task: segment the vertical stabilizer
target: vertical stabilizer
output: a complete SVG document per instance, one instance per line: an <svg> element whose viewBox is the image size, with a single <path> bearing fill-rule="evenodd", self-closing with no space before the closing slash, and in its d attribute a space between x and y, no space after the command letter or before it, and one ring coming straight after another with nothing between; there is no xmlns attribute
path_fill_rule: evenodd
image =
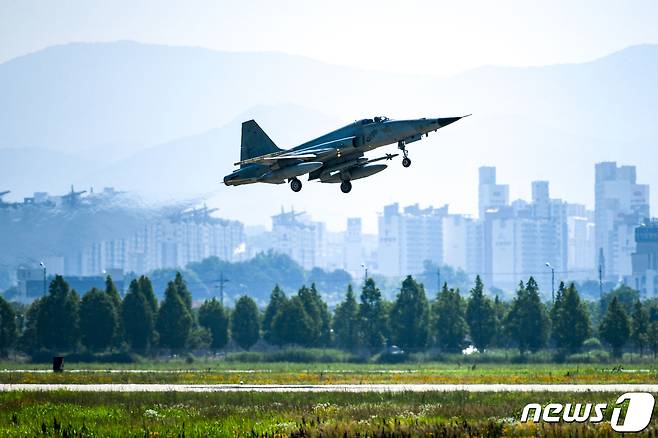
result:
<svg viewBox="0 0 658 438"><path fill-rule="evenodd" d="M253 119L242 123L241 152L240 160L241 161L271 153L281 151L269 137Z"/></svg>

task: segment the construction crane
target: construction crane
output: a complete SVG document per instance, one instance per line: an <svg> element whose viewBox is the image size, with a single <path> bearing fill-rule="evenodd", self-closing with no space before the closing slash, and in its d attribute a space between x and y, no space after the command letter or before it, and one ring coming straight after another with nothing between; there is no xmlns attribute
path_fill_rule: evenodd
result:
<svg viewBox="0 0 658 438"><path fill-rule="evenodd" d="M69 205L70 206L74 206L78 201L81 195L87 192L86 190L80 191L75 192L73 185L71 185L71 188L69 193L61 197L64 203Z"/></svg>

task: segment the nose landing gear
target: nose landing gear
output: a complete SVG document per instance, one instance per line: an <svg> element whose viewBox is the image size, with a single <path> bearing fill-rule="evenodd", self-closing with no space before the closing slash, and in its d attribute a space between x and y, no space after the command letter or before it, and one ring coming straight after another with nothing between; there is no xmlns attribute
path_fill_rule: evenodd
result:
<svg viewBox="0 0 658 438"><path fill-rule="evenodd" d="M352 183L348 180L344 180L346 181L342 181L340 187L342 192L344 193L348 193L350 192L352 188Z"/></svg>
<svg viewBox="0 0 658 438"><path fill-rule="evenodd" d="M402 163L403 167L407 168L411 165L411 161L408 157L408 152L405 145L404 141L400 141L399 143L398 141L398 148L402 151L403 155L403 158Z"/></svg>
<svg viewBox="0 0 658 438"><path fill-rule="evenodd" d="M299 192L302 188L302 183L299 179L295 178L294 178L290 180L290 187L293 192Z"/></svg>

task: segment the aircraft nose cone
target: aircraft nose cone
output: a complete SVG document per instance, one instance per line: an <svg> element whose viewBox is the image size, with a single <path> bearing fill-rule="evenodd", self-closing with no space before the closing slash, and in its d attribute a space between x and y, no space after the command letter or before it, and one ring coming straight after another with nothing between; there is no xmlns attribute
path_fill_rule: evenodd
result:
<svg viewBox="0 0 658 438"><path fill-rule="evenodd" d="M438 127L443 127L453 123L459 120L464 117L449 117L445 118L439 118L435 119L436 123L440 126Z"/></svg>
<svg viewBox="0 0 658 438"><path fill-rule="evenodd" d="M437 130L455 122L467 116L459 116L457 117L434 118L424 119L420 119L417 125L417 131L423 133L428 133Z"/></svg>

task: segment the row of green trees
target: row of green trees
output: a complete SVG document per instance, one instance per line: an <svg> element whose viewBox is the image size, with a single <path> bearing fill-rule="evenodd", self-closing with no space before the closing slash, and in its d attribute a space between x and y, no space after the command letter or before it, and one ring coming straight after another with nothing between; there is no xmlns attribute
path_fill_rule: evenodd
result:
<svg viewBox="0 0 658 438"><path fill-rule="evenodd" d="M542 303L537 284L533 278L519 284L514 299L507 302L487 296L479 276L466 298L446 284L433 300L428 299L423 285L409 276L404 280L394 302L386 300L372 278L367 279L358 297L350 285L345 297L332 314L313 283L288 297L277 285L262 313L251 297L241 296L230 311L215 299L205 301L199 308L193 309L191 295L181 274L177 273L167 285L162 302L158 302L149 277L143 276L132 281L123 300L109 276L104 290L92 289L80 298L60 275L55 277L46 296L33 302L22 315L17 315L11 305L0 297L0 353L15 347L30 353L41 350L68 352L83 347L93 353L126 348L143 353L158 347L178 351L197 348L223 349L231 339L242 348L249 349L261 339L273 345L296 345L306 347L338 347L344 350L377 353L387 345L396 345L407 351L415 352L434 347L446 352L458 352L470 343L481 351L494 347L516 347L522 354L552 347L560 356L579 352L588 338L596 335L609 346L616 357L630 345L642 354L649 349L655 354L658 349L658 306L651 302L629 301L628 294L614 294L599 303L602 311L597 323L591 322L592 304L582 301L575 286L560 284L554 303Z"/></svg>
<svg viewBox="0 0 658 438"><path fill-rule="evenodd" d="M156 346L177 350L199 346L214 345L221 349L229 339L222 340L221 333L228 330L228 314L216 300L207 301L200 309L192 309L192 297L181 275L177 274L168 284L162 302L158 303L149 277L143 276L132 281L126 294L122 300L111 278L107 276L105 291L93 288L80 298L61 276L56 276L49 285L49 294L34 301L22 315L17 315L9 304L0 298L0 350L5 352L12 347L28 352L43 350L64 352L77 350L80 345L93 352L126 347L138 352L144 352Z"/></svg>
<svg viewBox="0 0 658 438"><path fill-rule="evenodd" d="M636 299L630 313L614 293L609 301L602 301L601 305L605 307L600 324L595 328L591 321L589 307L582 301L574 284L567 287L561 282L554 302L547 305L541 301L537 282L531 277L525 284L521 281L512 302L503 302L497 296L493 300L484 293L483 283L478 276L467 298L462 297L458 289L451 289L445 284L434 301L428 301L422 284L417 283L412 277L406 277L393 304L382 300L380 293L371 279L366 282L358 304L351 289L347 293L345 300L336 308L333 324L337 346L351 350L367 347L371 352L380 348L384 339L408 351L421 351L433 346L447 352L457 352L472 343L480 352L492 347L517 347L521 354L552 347L562 356L579 352L588 338L598 336L611 348L613 355L619 356L630 343L642 354L649 348L655 355L658 349L658 306L645 304Z"/></svg>

